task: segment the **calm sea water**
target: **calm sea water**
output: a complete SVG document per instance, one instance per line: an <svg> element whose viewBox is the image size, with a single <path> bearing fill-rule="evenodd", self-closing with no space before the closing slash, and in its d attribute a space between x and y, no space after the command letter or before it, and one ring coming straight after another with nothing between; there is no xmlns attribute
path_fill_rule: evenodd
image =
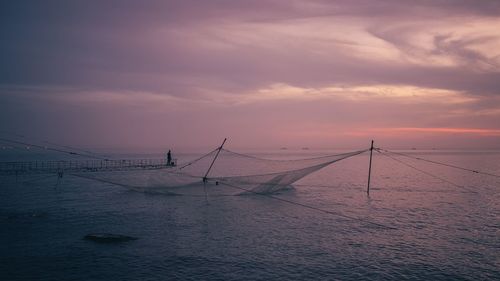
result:
<svg viewBox="0 0 500 281"><path fill-rule="evenodd" d="M277 197L356 218L350 219L321 212L258 195L244 196L218 196L208 191L208 200L198 195L172 196L135 192L115 185L68 176L58 182L55 176L44 178L40 176L15 178L0 177L0 280L500 280L500 179L404 159L400 159L428 173L436 174L443 179L435 178L378 154L374 154L372 191L369 197L365 193L368 165L367 155L358 156L336 163L303 179L292 189L281 192ZM500 174L500 154L491 152L435 152L415 152L421 157ZM87 233L104 232L135 236L138 240L112 244L97 243L82 239ZM287 151L255 153L259 156L279 158L317 156L315 151L301 151L299 156ZM372 226L365 220L389 226L393 229Z"/></svg>

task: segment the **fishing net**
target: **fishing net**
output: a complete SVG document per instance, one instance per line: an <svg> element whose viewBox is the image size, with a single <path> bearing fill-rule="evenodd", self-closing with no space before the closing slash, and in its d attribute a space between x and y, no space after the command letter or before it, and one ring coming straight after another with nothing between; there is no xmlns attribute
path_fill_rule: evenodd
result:
<svg viewBox="0 0 500 281"><path fill-rule="evenodd" d="M95 162L90 166L98 168L90 168L82 161L72 166L66 164L64 173L80 177L123 186L134 190L148 192L157 192L169 194L203 194L203 190L209 190L211 194L271 193L290 188L293 183L314 172L336 162L362 153L366 150L302 159L288 159L284 160L266 159L219 148L199 157L191 159L172 167L163 162L152 165L144 165L135 163L129 164L128 160L94 160L101 161L98 166ZM55 173L54 169L47 169L48 172Z"/></svg>
<svg viewBox="0 0 500 281"><path fill-rule="evenodd" d="M293 183L312 173L340 160L345 159L364 152L360 151L303 159L281 160L264 159L251 156L222 149L207 177L207 182L213 184L227 186L236 189L245 194L250 193L273 193L285 189L290 188ZM191 168L191 164L187 170L181 169L181 171L194 177L202 175L197 170L196 166Z"/></svg>
<svg viewBox="0 0 500 281"><path fill-rule="evenodd" d="M211 194L274 193L291 187L293 183L312 173L338 161L363 153L366 150L305 159L277 160L265 159L221 149L220 151L215 150L195 160L181 164L176 167L145 171L133 171L133 176L127 175L129 179L123 184L128 185L137 190L177 194L187 193L192 194L200 193L200 187L209 190ZM88 176L97 179L103 179L109 182L118 182L124 180L125 172L114 172L92 173Z"/></svg>

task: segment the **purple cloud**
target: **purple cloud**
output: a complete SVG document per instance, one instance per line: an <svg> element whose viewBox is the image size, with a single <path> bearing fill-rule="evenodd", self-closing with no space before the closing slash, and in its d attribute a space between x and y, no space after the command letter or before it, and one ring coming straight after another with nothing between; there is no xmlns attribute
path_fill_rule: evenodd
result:
<svg viewBox="0 0 500 281"><path fill-rule="evenodd" d="M465 131L463 146L470 144L468 134L498 129L499 106L500 54L497 50L500 4L496 1L297 1L103 1L96 2L39 1L0 4L0 62L0 125L3 131L22 131L75 143L96 145L111 144L127 139L129 145L159 146L165 143L186 144L185 139L217 139L223 136L234 136L237 145L278 146L285 142L327 146L338 131L343 147L352 143L356 136L386 132L393 128L415 128L414 135L420 127L429 128L461 128ZM486 144L492 147L499 137L478 138L476 147ZM273 135L274 142L257 136ZM193 141L187 145L196 146L199 141Z"/></svg>

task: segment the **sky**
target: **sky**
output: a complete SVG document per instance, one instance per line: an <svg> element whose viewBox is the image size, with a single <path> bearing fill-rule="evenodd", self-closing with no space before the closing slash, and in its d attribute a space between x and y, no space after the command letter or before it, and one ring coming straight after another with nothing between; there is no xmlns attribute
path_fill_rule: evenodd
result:
<svg viewBox="0 0 500 281"><path fill-rule="evenodd" d="M500 1L478 0L386 1L350 0L330 1L312 0L116 1L22 1L0 2L0 136L17 134L64 144L86 147L153 147L170 148L215 147L227 136L230 147L249 148L366 148L373 138L378 146L387 148L458 149L500 149Z"/></svg>

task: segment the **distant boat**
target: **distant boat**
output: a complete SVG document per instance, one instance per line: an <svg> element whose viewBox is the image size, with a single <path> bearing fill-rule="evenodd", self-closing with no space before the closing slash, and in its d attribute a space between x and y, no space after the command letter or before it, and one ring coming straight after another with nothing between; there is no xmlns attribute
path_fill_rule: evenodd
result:
<svg viewBox="0 0 500 281"><path fill-rule="evenodd" d="M309 148L307 147L303 147L302 150L309 150Z"/></svg>
<svg viewBox="0 0 500 281"><path fill-rule="evenodd" d="M285 147L281 147L280 150L287 150L289 148Z"/></svg>

